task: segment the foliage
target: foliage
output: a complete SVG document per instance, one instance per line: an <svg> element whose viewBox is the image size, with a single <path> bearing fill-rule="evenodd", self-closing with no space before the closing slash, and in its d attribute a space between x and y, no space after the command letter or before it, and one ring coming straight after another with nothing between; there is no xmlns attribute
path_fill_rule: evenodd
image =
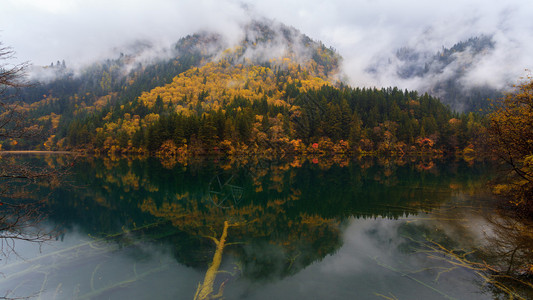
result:
<svg viewBox="0 0 533 300"><path fill-rule="evenodd" d="M64 69L56 80L37 88L24 89L22 96L26 109L37 124L50 131L49 136L38 144L23 140L1 145L5 149L22 149L79 150L110 153L148 153L166 156L190 156L210 154L262 154L272 156L311 154L320 156L333 154L376 153L388 155L462 153L471 154L476 148L483 129L480 118L473 114L456 114L434 97L396 88L352 88L338 82L340 57L331 49L286 26L267 22L253 22L246 27L246 37L236 46L227 49L220 36L204 33L185 37L177 43L170 59L157 62L147 66L131 66L136 59L135 55L123 55L117 59L102 62L84 70L79 77Z"/></svg>
<svg viewBox="0 0 533 300"><path fill-rule="evenodd" d="M15 54L10 47L3 47L0 42L0 142L6 140L12 144L17 144L15 139L34 135L38 128L35 126L28 125L24 110L12 98L13 94L12 91L23 87L27 85L24 81L24 71L27 66L26 64L12 65L6 62Z"/></svg>
<svg viewBox="0 0 533 300"><path fill-rule="evenodd" d="M518 85L513 93L509 94L498 103L496 109L490 116L491 121L489 131L491 135L491 141L495 152L502 161L509 167L508 172L502 182L495 187L495 192L502 194L509 197L510 202L518 206L525 207L529 210L529 213L533 213L533 79L529 76L527 80Z"/></svg>

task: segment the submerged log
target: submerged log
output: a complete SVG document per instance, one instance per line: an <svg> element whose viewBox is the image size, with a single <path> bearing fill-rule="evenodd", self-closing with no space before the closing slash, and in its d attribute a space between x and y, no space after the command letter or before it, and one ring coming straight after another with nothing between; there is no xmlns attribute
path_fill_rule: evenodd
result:
<svg viewBox="0 0 533 300"><path fill-rule="evenodd" d="M223 252L225 245L229 225L228 221L225 220L222 234L219 240L214 237L210 237L215 243L217 247L210 266L206 272L203 283L198 286L194 299L197 300L201 300L214 299L221 298L223 294L224 284L223 282L220 287L217 294L213 294L214 292L214 284L216 276L219 270L222 259Z"/></svg>

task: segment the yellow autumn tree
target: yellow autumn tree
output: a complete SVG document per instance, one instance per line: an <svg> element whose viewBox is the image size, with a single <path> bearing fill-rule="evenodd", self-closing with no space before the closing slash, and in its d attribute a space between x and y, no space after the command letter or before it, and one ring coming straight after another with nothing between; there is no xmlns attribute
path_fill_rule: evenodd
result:
<svg viewBox="0 0 533 300"><path fill-rule="evenodd" d="M500 159L509 167L509 171L505 179L495 187L495 192L508 196L511 202L526 209L530 216L533 216L533 78L529 75L526 80L515 87L515 90L507 95L496 104L497 106L495 110L490 116L490 122L489 132L491 136L491 143L495 152Z"/></svg>
<svg viewBox="0 0 533 300"><path fill-rule="evenodd" d="M148 92L144 92L139 98L140 103L150 108L155 105L157 97L161 97L164 103L174 105L175 112L187 115L188 107L196 107L199 103L203 110L217 110L220 106L221 101L231 102L237 97L245 98L251 101L259 101L265 98L269 104L280 106L288 106L284 92L278 85L278 80L291 84L297 84L299 92L305 92L312 89L317 89L325 85L332 85L333 79L323 75L310 76L299 71L299 64L285 56L277 66L289 72L282 72L278 75L284 77L276 79L276 74L274 70L267 67L248 64L229 65L224 58L217 62L210 62L198 68L192 68L174 77L171 83L157 87Z"/></svg>

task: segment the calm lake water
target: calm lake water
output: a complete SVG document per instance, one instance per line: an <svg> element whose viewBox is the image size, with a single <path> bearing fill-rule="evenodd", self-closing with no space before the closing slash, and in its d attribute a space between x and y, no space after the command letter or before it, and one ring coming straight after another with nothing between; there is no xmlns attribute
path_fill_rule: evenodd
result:
<svg viewBox="0 0 533 300"><path fill-rule="evenodd" d="M39 225L44 230L59 229L60 235L40 246L16 240L15 253L7 253L0 262L0 296L17 297L33 296L37 299L192 299L206 293L223 295L224 299L491 299L504 295L486 280L486 271L474 264L489 258L492 239L498 237L494 221L489 218L492 199L484 188L495 168L482 163L415 161L380 161L372 159L324 163L318 160L288 162L207 160L184 163L153 160L81 158L77 161L68 177L54 187L45 185L37 187L36 197L46 197L45 218ZM41 157L51 166L61 163L61 157Z"/></svg>

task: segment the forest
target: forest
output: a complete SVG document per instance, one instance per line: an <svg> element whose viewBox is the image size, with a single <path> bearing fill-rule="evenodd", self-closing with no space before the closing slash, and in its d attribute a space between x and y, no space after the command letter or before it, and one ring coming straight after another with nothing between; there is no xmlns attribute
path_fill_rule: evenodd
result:
<svg viewBox="0 0 533 300"><path fill-rule="evenodd" d="M98 153L136 153L166 156L188 156L212 154L230 155L241 154L286 155L380 154L395 155L427 153L469 155L482 148L479 142L486 133L483 117L476 113L457 113L430 95L396 88L350 87L340 79L340 57L335 51L289 27L277 28L258 22L249 25L247 37L237 46L226 48L220 37L214 34L200 33L182 38L173 48L174 58L147 64L137 60L135 54L121 54L118 58L91 65L77 74L60 61L45 68L56 78L22 90L17 96L24 103L23 108L28 115L46 134L46 140L5 140L1 149L71 150ZM282 56L266 55L264 49L273 45L284 48Z"/></svg>

